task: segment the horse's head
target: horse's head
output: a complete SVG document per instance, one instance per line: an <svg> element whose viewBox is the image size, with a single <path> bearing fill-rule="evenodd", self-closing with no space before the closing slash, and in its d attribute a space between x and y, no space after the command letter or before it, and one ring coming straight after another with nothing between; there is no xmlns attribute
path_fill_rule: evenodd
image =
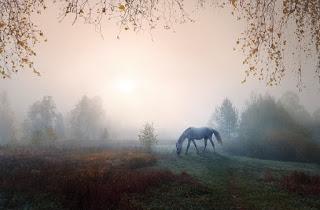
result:
<svg viewBox="0 0 320 210"><path fill-rule="evenodd" d="M182 148L182 144L178 142L176 144L176 149L177 155L180 155Z"/></svg>

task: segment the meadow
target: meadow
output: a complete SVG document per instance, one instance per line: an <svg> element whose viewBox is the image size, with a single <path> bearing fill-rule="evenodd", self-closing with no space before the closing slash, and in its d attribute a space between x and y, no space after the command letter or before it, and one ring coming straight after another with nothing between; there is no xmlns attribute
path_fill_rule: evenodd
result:
<svg viewBox="0 0 320 210"><path fill-rule="evenodd" d="M30 210L51 209L79 209L88 210L111 209L230 209L320 209L320 166L316 164L273 161L233 156L221 153L214 153L210 151L198 155L191 151L188 155L176 156L173 145L166 148L159 148L153 153L148 153L138 148L118 148L98 147L76 148L32 148L24 147L0 149L0 209L26 209Z"/></svg>

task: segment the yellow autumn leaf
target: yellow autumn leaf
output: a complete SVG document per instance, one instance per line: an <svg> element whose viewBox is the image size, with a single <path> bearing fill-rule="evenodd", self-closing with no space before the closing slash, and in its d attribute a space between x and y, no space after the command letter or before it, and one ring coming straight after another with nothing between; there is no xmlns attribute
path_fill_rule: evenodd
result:
<svg viewBox="0 0 320 210"><path fill-rule="evenodd" d="M5 26L7 25L3 22L1 20L0 23L0 28L4 27Z"/></svg>
<svg viewBox="0 0 320 210"><path fill-rule="evenodd" d="M237 0L230 0L230 1L232 5L232 6L236 8L236 6Z"/></svg>
<svg viewBox="0 0 320 210"><path fill-rule="evenodd" d="M125 6L122 4L120 4L118 8L119 8L120 11L125 11Z"/></svg>
<svg viewBox="0 0 320 210"><path fill-rule="evenodd" d="M27 58L23 58L20 60L24 63L27 63L28 61L28 59Z"/></svg>
<svg viewBox="0 0 320 210"><path fill-rule="evenodd" d="M24 47L25 45L26 44L22 41L18 40L17 43L19 46Z"/></svg>

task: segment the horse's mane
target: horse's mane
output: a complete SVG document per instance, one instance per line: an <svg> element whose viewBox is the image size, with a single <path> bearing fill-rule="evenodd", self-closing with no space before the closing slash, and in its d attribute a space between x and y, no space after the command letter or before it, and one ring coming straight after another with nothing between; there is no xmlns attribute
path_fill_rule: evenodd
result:
<svg viewBox="0 0 320 210"><path fill-rule="evenodd" d="M184 131L181 135L178 140L178 143L180 143L185 139L188 132L190 131L191 127L190 127L185 130Z"/></svg>

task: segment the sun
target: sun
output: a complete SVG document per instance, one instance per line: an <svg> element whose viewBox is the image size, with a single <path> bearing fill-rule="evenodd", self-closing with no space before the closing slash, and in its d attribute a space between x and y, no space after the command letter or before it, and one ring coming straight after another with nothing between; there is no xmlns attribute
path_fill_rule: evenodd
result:
<svg viewBox="0 0 320 210"><path fill-rule="evenodd" d="M115 83L115 87L119 92L127 94L133 93L136 87L136 84L134 80L126 78L121 78L123 79L118 79Z"/></svg>

